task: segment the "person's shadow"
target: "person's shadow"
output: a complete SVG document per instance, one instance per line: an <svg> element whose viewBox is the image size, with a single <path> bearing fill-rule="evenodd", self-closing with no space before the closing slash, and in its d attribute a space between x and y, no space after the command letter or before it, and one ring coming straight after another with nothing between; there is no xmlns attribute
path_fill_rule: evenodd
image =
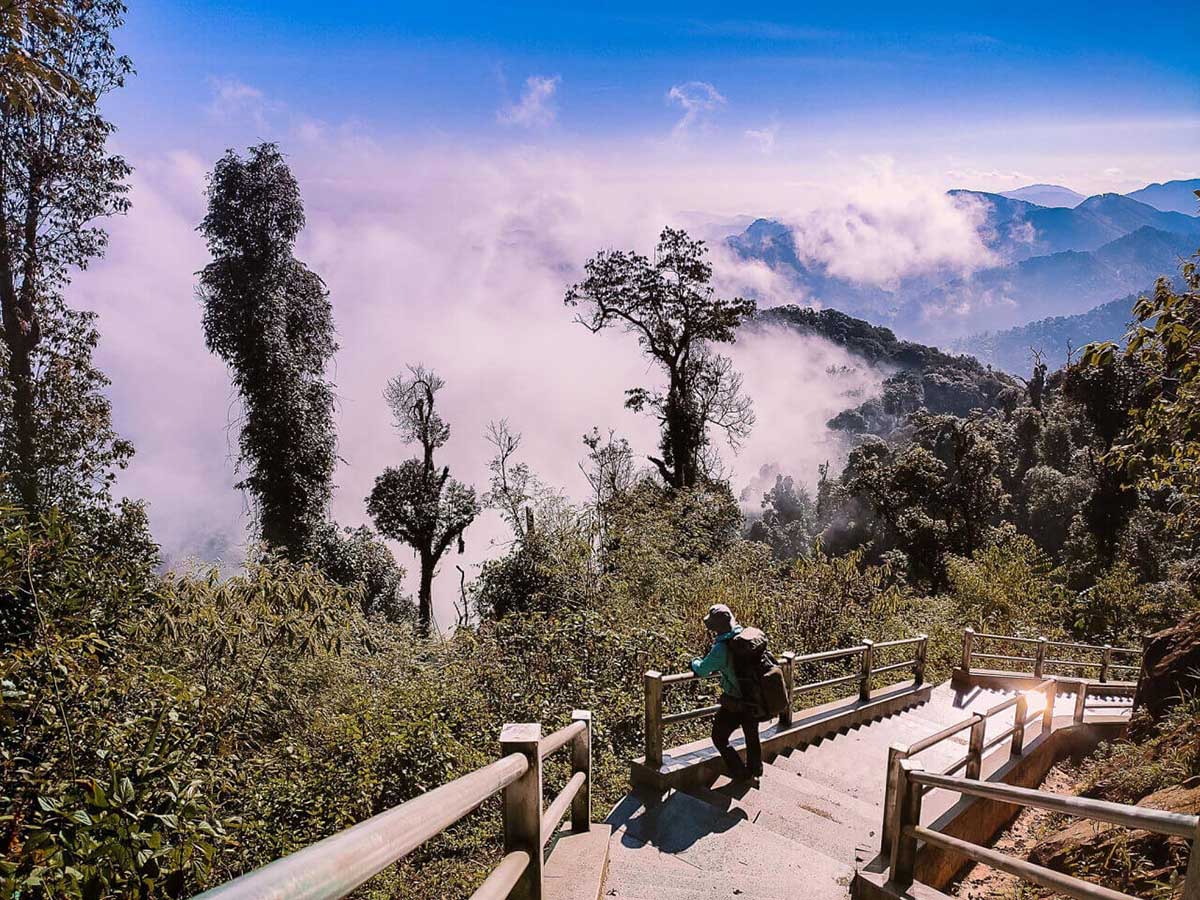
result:
<svg viewBox="0 0 1200 900"><path fill-rule="evenodd" d="M706 837L726 832L748 818L741 809L721 809L710 803L680 791L671 791L664 798L643 791L630 794L618 804L606 820L615 830L621 832L621 842L624 847L635 849L645 846L652 846L663 853L680 856L686 860L689 851Z"/></svg>

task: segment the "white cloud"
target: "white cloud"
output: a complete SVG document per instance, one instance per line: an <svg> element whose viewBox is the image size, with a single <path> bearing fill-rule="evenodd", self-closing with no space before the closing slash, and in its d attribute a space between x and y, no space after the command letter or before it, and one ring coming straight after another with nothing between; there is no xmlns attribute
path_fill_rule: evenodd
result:
<svg viewBox="0 0 1200 900"><path fill-rule="evenodd" d="M897 175L890 158L863 159L864 172L854 181L838 189L833 202L783 219L792 229L798 255L803 261L824 266L828 273L861 283L893 288L901 278L940 271L946 274L966 274L999 261L987 248L980 233L987 213L985 202L966 195L950 196L938 185Z"/></svg>
<svg viewBox="0 0 1200 900"><path fill-rule="evenodd" d="M668 101L681 107L684 113L672 130L675 137L685 136L691 128L698 123L703 123L709 114L726 105L726 100L711 83L700 81L690 81L671 87L666 96Z"/></svg>
<svg viewBox="0 0 1200 900"><path fill-rule="evenodd" d="M503 124L514 125L528 128L547 126L555 120L557 111L552 103L561 80L560 76L548 76L532 75L527 78L519 102L503 106L497 113L497 120Z"/></svg>
<svg viewBox="0 0 1200 900"><path fill-rule="evenodd" d="M222 78L212 77L208 81L214 95L207 108L209 115L221 121L226 121L243 117L251 120L257 125L263 124L267 110L267 103L264 93L257 88L233 78Z"/></svg>
<svg viewBox="0 0 1200 900"><path fill-rule="evenodd" d="M672 179L651 171L608 168L611 161L528 149L479 154L446 147L399 151L332 128L295 147L289 158L304 194L308 221L297 254L325 279L331 293L341 349L331 370L338 399L339 464L332 513L344 525L366 522L364 500L378 472L413 452L397 442L381 392L386 380L409 362L425 362L445 376L444 414L455 430L443 456L457 478L484 488L490 449L482 437L487 420L506 416L525 436L526 458L545 481L579 498L587 492L575 463L583 456L580 436L595 426L618 429L643 456L657 447L656 423L623 408L624 390L655 378L631 336L615 333L593 335L574 323L562 300L565 287L580 276L583 262L603 247L651 251L658 232L684 204L726 196L729 184L701 185L689 170ZM132 213L111 222L111 252L72 285L73 302L101 313L100 364L110 376L117 427L139 450L120 483L121 492L149 499L152 525L170 555L235 552L244 535L244 499L234 490L237 404L223 364L205 350L193 275L208 261L203 242L194 229L204 212L203 177L212 160L179 153L137 160ZM837 446L819 423L842 407L844 384L822 381L833 362L748 340L733 347L764 423L797 421L786 440L765 424L737 458L726 453L738 489L763 463L778 463L800 478L811 480L814 462L837 456ZM488 512L467 533L467 556L447 559L434 590L439 617L446 623L458 588L455 563L473 577L507 534L497 516ZM756 296L765 305L797 299L762 263L745 263L715 243L712 254L718 291ZM799 418L789 390L771 388L773 376L781 384L805 384L805 414ZM417 567L410 553L397 545L397 558L413 573Z"/></svg>
<svg viewBox="0 0 1200 900"><path fill-rule="evenodd" d="M779 131L779 123L773 123L761 129L749 129L744 132L744 137L757 145L761 152L765 155L771 155L774 151Z"/></svg>

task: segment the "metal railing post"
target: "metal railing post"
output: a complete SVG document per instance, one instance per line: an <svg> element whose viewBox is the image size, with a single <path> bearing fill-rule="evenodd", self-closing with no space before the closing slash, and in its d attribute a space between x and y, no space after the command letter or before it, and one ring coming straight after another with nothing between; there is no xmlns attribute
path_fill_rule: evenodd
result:
<svg viewBox="0 0 1200 900"><path fill-rule="evenodd" d="M1098 680L1102 683L1107 681L1108 672L1111 664L1112 652L1112 646L1106 643L1103 648L1099 676Z"/></svg>
<svg viewBox="0 0 1200 900"><path fill-rule="evenodd" d="M921 786L909 780L909 772L925 770L919 760L907 759L899 763L899 774L897 786L897 815L891 853L890 882L897 887L908 888L913 882L917 849L917 837L906 832L908 828L920 825L923 792Z"/></svg>
<svg viewBox="0 0 1200 900"><path fill-rule="evenodd" d="M1034 677L1039 678L1043 677L1046 656L1047 644L1047 639L1044 637L1039 637L1036 653L1034 668Z"/></svg>
<svg viewBox="0 0 1200 900"><path fill-rule="evenodd" d="M1025 726L1028 710L1028 696L1022 692L1018 697L1015 709L1014 731L1011 740L1011 756L1020 756L1023 752Z"/></svg>
<svg viewBox="0 0 1200 900"><path fill-rule="evenodd" d="M590 711L582 710L574 710L572 714L572 722L582 722L586 725L584 731L573 739L571 749L571 762L572 772L582 772L585 777L584 784L572 800L571 813L571 828L573 833L577 833L589 831L591 822L592 776L592 716Z"/></svg>
<svg viewBox="0 0 1200 900"><path fill-rule="evenodd" d="M1186 872L1183 893L1183 900L1200 900L1200 820L1199 820L1191 838L1191 846L1189 862Z"/></svg>
<svg viewBox="0 0 1200 900"><path fill-rule="evenodd" d="M862 642L863 650L861 656L861 673L859 695L861 701L869 701L871 692L870 683L872 675L874 641L865 638Z"/></svg>
<svg viewBox="0 0 1200 900"><path fill-rule="evenodd" d="M973 640L975 633L973 628L968 627L964 629L961 667L964 673L969 675L971 670Z"/></svg>
<svg viewBox="0 0 1200 900"><path fill-rule="evenodd" d="M646 765L653 768L661 768L663 755L663 691L662 672L651 670L644 673L645 697L645 757Z"/></svg>
<svg viewBox="0 0 1200 900"><path fill-rule="evenodd" d="M1073 720L1076 724L1083 723L1087 698L1089 690L1089 683L1086 681L1079 681L1078 686L1073 715Z"/></svg>
<svg viewBox="0 0 1200 900"><path fill-rule="evenodd" d="M984 714L976 713L974 722L971 727L969 741L968 760L964 774L967 779L979 779L981 774L983 749L985 744L987 719Z"/></svg>
<svg viewBox="0 0 1200 900"><path fill-rule="evenodd" d="M792 651L787 651L782 654L780 665L784 677L787 700L787 705L779 717L779 727L784 729L791 726L793 719L794 664L796 654Z"/></svg>
<svg viewBox="0 0 1200 900"><path fill-rule="evenodd" d="M891 853L894 839L895 826L898 819L898 811L897 804L901 796L900 789L900 762L908 758L906 745L897 743L889 746L887 761L887 776L883 809L883 820L881 832L881 853L887 855Z"/></svg>
<svg viewBox="0 0 1200 900"><path fill-rule="evenodd" d="M920 640L917 646L916 662L914 668L914 686L918 687L923 684L925 675L927 661L928 639L928 635L923 633L919 635Z"/></svg>
<svg viewBox="0 0 1200 900"><path fill-rule="evenodd" d="M1054 710L1057 698L1057 680L1052 678L1045 691L1046 701L1046 706L1043 714L1042 731L1042 735L1049 735L1053 728L1053 724Z"/></svg>
<svg viewBox="0 0 1200 900"><path fill-rule="evenodd" d="M541 727L538 723L509 723L502 728L500 739L502 756L521 752L529 761L528 769L520 778L504 788L502 796L504 848L505 854L521 850L529 855L528 866L508 897L512 900L542 900L543 890L542 797L542 763L540 751Z"/></svg>

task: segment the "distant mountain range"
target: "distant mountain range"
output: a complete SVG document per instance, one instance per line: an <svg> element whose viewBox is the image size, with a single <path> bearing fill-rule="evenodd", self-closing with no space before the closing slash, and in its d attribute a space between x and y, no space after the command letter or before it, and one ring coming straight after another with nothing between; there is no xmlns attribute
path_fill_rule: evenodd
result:
<svg viewBox="0 0 1200 900"><path fill-rule="evenodd" d="M1077 315L1050 317L1000 331L979 333L955 342L955 348L999 369L1025 376L1032 370L1034 349L1038 351L1052 370L1065 365L1071 353L1076 359L1084 346L1093 341L1120 341L1129 328L1133 319L1132 307L1142 293L1133 293Z"/></svg>
<svg viewBox="0 0 1200 900"><path fill-rule="evenodd" d="M1200 214L1200 202L1195 193L1200 190L1200 178L1187 180L1179 180L1152 184L1127 196L1161 210L1196 215Z"/></svg>
<svg viewBox="0 0 1200 900"><path fill-rule="evenodd" d="M1043 207L1062 207L1073 208L1087 198L1083 195L1063 186L1047 184L1035 184L1011 191L1001 192L1001 196L1024 201Z"/></svg>
<svg viewBox="0 0 1200 900"><path fill-rule="evenodd" d="M1002 264L964 276L947 272L932 272L906 279L888 289L832 275L822 263L800 258L791 228L779 222L760 218L725 242L741 257L762 261L787 278L810 303L834 308L890 327L904 336L967 345L967 335L986 331L1000 333L1038 318L1075 316L1134 292L1149 289L1159 275L1177 275L1181 261L1200 248L1200 217L1183 211L1182 194L1200 187L1200 180L1152 185L1131 195L1101 194L1083 199L1074 205L1042 206L1014 194L1064 202L1077 195L1061 186L1035 185L1005 195L967 190L950 191L951 196L980 203L985 211L980 237ZM1193 211L1200 210L1193 195Z"/></svg>

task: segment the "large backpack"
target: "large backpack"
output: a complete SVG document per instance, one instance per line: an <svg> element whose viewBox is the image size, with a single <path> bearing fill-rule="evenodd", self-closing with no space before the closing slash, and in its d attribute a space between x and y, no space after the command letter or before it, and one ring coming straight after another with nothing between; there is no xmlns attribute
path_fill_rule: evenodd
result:
<svg viewBox="0 0 1200 900"><path fill-rule="evenodd" d="M769 651L766 636L760 629L746 627L727 642L743 701L752 715L760 722L781 714L787 708L788 702L786 686L782 671Z"/></svg>

